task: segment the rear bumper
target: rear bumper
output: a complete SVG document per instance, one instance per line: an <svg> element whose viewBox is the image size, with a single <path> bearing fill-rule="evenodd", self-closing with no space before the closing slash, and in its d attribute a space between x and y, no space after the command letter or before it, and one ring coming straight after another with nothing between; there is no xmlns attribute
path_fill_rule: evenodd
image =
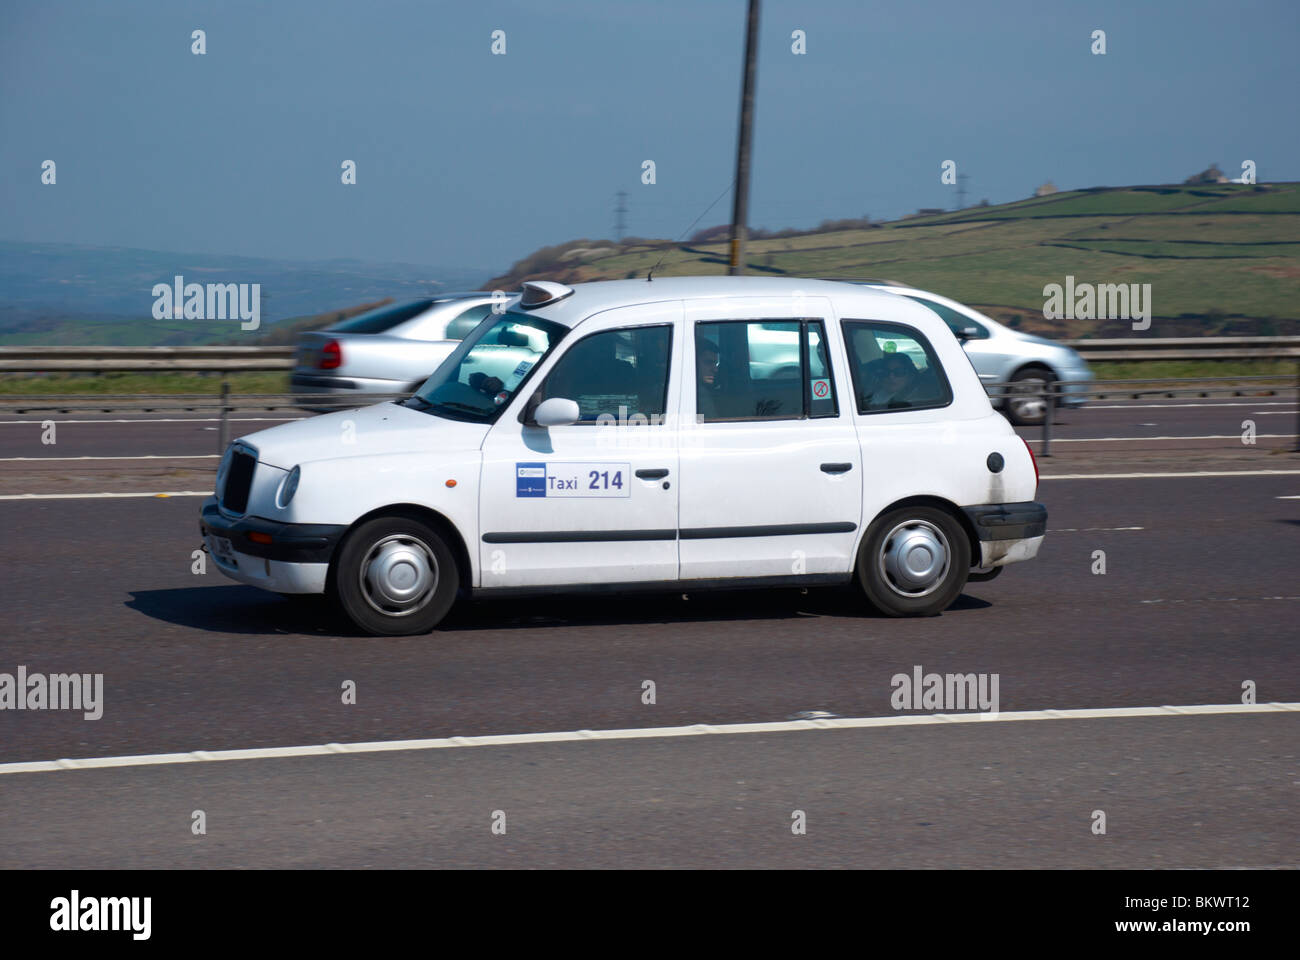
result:
<svg viewBox="0 0 1300 960"><path fill-rule="evenodd" d="M324 375L295 372L291 376L291 393L297 395L327 395L343 397L354 397L373 394L386 394L395 395L412 393L418 384L382 379ZM306 401L301 405L308 409L339 409L338 405L323 401L316 402Z"/></svg>
<svg viewBox="0 0 1300 960"><path fill-rule="evenodd" d="M979 567L994 567L1035 558L1046 532L1047 511L1045 505L1031 501L1027 502L970 506L963 509L977 536L980 547Z"/></svg>

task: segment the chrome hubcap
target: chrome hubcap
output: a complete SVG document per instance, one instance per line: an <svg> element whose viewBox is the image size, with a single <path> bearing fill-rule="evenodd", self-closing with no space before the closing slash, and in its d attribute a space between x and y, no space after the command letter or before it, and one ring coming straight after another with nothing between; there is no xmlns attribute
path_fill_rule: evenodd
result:
<svg viewBox="0 0 1300 960"><path fill-rule="evenodd" d="M1041 419L1046 415L1047 405L1046 397L1040 396L1034 396L1017 398L1013 397L1011 401L1013 412L1019 419L1036 420ZM1040 378L1027 378L1018 381L1012 389L1013 393L1040 393L1047 387L1047 381Z"/></svg>
<svg viewBox="0 0 1300 960"><path fill-rule="evenodd" d="M910 520L896 525L883 540L878 559L879 573L894 591L905 597L923 597L937 589L947 576L951 562L949 544L943 532L931 523L921 520Z"/></svg>
<svg viewBox="0 0 1300 960"><path fill-rule="evenodd" d="M360 566L360 583L362 594L374 609L387 616L404 616L416 612L428 603L437 586L439 573L437 562L428 546L417 538L405 535L394 535L383 538L371 547Z"/></svg>

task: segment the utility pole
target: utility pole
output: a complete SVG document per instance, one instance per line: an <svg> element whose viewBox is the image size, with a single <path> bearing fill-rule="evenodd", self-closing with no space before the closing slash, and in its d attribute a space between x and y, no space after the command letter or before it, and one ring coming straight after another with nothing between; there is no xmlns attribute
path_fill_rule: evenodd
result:
<svg viewBox="0 0 1300 960"><path fill-rule="evenodd" d="M760 0L749 0L738 142L730 258L729 275L742 275L744 271L745 242L746 242L754 93L759 25Z"/></svg>
<svg viewBox="0 0 1300 960"><path fill-rule="evenodd" d="M615 217L614 226L615 237L617 242L621 243L626 233L626 228L625 215L628 211L626 205L627 192L619 190L616 195L617 202L614 212Z"/></svg>
<svg viewBox="0 0 1300 960"><path fill-rule="evenodd" d="M966 187L965 182L969 179L968 175L962 173L957 175L957 210L959 211L965 208Z"/></svg>

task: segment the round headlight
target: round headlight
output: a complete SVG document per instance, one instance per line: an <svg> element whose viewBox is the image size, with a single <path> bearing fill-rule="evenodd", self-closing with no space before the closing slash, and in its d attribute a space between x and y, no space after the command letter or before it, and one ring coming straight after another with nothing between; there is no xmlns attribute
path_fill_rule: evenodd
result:
<svg viewBox="0 0 1300 960"><path fill-rule="evenodd" d="M295 466L282 481L276 498L277 506L281 508L286 508L296 493L300 477L300 466Z"/></svg>

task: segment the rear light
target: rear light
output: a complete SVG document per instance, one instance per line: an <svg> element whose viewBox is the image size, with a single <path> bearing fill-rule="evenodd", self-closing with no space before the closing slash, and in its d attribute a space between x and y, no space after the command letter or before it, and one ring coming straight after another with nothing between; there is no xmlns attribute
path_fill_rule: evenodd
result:
<svg viewBox="0 0 1300 960"><path fill-rule="evenodd" d="M342 364L342 357L341 346L337 340L329 340L322 349L318 363L318 369L338 369Z"/></svg>
<svg viewBox="0 0 1300 960"><path fill-rule="evenodd" d="M1037 488L1039 481L1039 469L1036 460L1036 458L1028 441L1021 437L1031 458L1035 473L1035 484Z"/></svg>

